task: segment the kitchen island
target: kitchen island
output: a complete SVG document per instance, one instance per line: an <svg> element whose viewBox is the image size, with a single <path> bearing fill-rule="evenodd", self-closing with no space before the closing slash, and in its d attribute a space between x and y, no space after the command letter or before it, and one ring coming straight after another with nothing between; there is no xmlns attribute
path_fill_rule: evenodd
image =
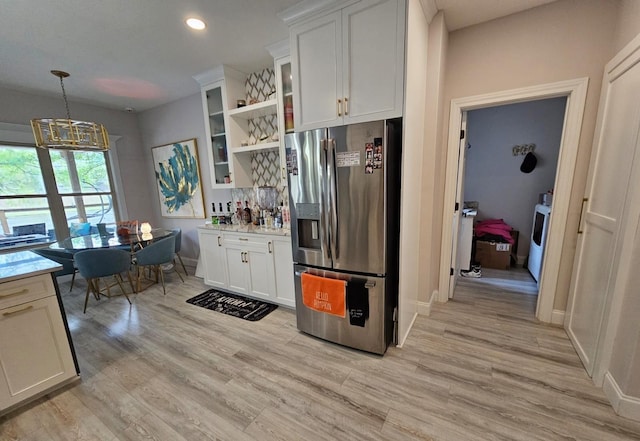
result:
<svg viewBox="0 0 640 441"><path fill-rule="evenodd" d="M62 268L59 264L29 251L0 254L0 415L7 413L24 404L55 389L79 379L79 370L57 283L52 273Z"/></svg>

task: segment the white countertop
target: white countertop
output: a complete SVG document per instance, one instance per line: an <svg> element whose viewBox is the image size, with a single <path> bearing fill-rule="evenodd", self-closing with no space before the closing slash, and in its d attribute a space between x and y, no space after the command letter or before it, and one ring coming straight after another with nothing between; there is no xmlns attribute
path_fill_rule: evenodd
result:
<svg viewBox="0 0 640 441"><path fill-rule="evenodd" d="M20 251L18 252L0 254L0 283L11 281L42 274L49 273L62 269L62 265L49 259L40 256L30 251Z"/></svg>
<svg viewBox="0 0 640 441"><path fill-rule="evenodd" d="M203 229L208 229L220 231L257 234L281 236L290 236L291 234L290 229L278 228L266 228L258 226L250 225L227 225L229 224L215 225L209 223L204 225L197 227Z"/></svg>

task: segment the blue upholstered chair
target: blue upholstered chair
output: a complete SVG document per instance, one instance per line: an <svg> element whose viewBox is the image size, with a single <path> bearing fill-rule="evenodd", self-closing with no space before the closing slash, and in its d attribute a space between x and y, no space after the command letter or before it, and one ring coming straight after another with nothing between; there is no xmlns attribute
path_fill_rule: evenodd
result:
<svg viewBox="0 0 640 441"><path fill-rule="evenodd" d="M57 277L64 275L72 275L71 285L69 291L71 291L73 287L77 270L74 263L74 254L63 250L57 250L46 248L34 249L33 252L41 256L61 264L63 268L53 274Z"/></svg>
<svg viewBox="0 0 640 441"><path fill-rule="evenodd" d="M149 244L142 249L134 253L134 261L137 266L137 291L140 291L142 274L144 267L148 267L155 272L155 283L157 283L159 278L163 287L163 292L166 296L166 290L162 265L172 263L174 258L175 248L175 237L173 235ZM184 283L184 280L178 271L176 272Z"/></svg>
<svg viewBox="0 0 640 441"><path fill-rule="evenodd" d="M186 276L187 275L188 275L186 268L183 262L179 253L181 249L181 230L182 229L178 228L176 229L172 229L172 235L175 236L175 255L173 260L174 268L175 266L175 258L176 256L179 260L182 266ZM177 273L177 268L176 271Z"/></svg>
<svg viewBox="0 0 640 441"><path fill-rule="evenodd" d="M123 286L123 280L121 274L126 272L133 291L133 284L129 270L131 263L131 256L129 252L123 250L105 248L101 249L90 249L77 252L74 256L75 262L80 274L87 280L87 288L83 313L86 309L90 291L98 301L100 298L100 279L109 276L113 275L122 292L130 304L132 304ZM111 297L110 288L109 284L105 282L106 294L107 297Z"/></svg>

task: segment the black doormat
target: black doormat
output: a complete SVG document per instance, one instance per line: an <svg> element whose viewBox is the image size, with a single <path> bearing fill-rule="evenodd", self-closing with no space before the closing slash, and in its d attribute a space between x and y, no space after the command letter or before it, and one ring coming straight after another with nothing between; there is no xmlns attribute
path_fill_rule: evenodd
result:
<svg viewBox="0 0 640 441"><path fill-rule="evenodd" d="M273 304L214 289L211 289L203 293L187 300L186 302L198 306L250 321L258 321L279 307Z"/></svg>

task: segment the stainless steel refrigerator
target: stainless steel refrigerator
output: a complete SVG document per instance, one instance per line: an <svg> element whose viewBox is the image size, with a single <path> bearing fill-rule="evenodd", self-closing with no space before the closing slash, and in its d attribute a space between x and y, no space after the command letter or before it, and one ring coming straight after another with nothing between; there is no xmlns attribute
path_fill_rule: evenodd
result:
<svg viewBox="0 0 640 441"><path fill-rule="evenodd" d="M383 354L395 336L398 284L401 138L402 119L394 119L295 133L286 136L287 168L290 197L291 227L295 280L297 327L305 333L343 345L374 353ZM304 273L319 277L343 281L346 286L346 313L341 317L309 308L303 301L303 277Z"/></svg>

